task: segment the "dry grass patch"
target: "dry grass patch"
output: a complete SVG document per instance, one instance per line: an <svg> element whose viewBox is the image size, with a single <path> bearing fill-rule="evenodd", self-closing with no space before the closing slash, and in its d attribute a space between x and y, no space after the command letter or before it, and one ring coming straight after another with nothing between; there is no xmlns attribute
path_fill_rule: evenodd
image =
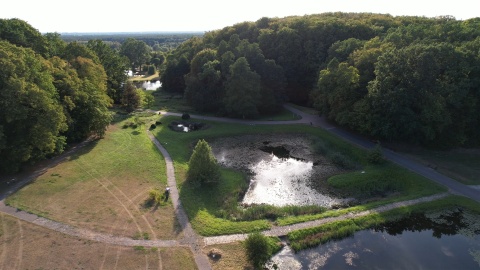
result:
<svg viewBox="0 0 480 270"><path fill-rule="evenodd" d="M0 269L196 269L192 253L188 249L181 247L175 247L166 249L150 248L139 249L139 248L112 245L90 241L56 232L15 218L4 214L0 214Z"/></svg>
<svg viewBox="0 0 480 270"><path fill-rule="evenodd" d="M211 245L207 246L203 248L203 252L208 255L213 249L216 254L217 252L221 253L221 257L218 259L213 259L210 257L208 257L213 270L238 270L253 269L247 258L244 247L243 242L232 242L234 243Z"/></svg>
<svg viewBox="0 0 480 270"><path fill-rule="evenodd" d="M122 129L123 122L119 122L108 130L104 139L94 142L71 155L67 160L48 170L29 185L7 199L9 205L37 214L56 221L100 232L131 237L139 234L147 235L149 239L171 239L179 237L179 229L171 202L167 202L158 207L146 207L145 203L148 198L148 191L154 188L164 189L166 185L165 161L148 137L144 127Z"/></svg>

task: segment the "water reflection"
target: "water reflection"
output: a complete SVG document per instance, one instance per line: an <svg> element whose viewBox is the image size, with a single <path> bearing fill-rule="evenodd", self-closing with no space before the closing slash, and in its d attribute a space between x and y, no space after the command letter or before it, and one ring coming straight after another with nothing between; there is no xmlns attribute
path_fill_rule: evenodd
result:
<svg viewBox="0 0 480 270"><path fill-rule="evenodd" d="M278 206L293 205L317 205L329 207L334 204L338 204L342 201L319 193L307 185L307 181L313 172L313 163L290 158L279 158L272 154L269 158L263 159L259 162L250 168L254 175L250 182L250 185L246 193L242 202L245 204L266 204Z"/></svg>
<svg viewBox="0 0 480 270"><path fill-rule="evenodd" d="M284 257L290 267L287 269L463 269L480 269L480 232L478 222L478 215L457 211L453 212L425 215L416 215L397 222L392 222L371 230L366 230L355 233L354 236L338 241L333 241L313 249L304 250L295 254L287 250L274 256L273 261L282 266Z"/></svg>
<svg viewBox="0 0 480 270"><path fill-rule="evenodd" d="M159 81L149 82L151 81L147 81L142 84L142 88L146 90L150 90L152 91L156 90L161 87L161 82Z"/></svg>

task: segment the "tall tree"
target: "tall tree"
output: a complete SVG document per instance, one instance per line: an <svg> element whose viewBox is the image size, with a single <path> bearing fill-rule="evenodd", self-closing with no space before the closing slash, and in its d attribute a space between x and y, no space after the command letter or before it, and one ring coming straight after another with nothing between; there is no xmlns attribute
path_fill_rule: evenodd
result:
<svg viewBox="0 0 480 270"><path fill-rule="evenodd" d="M14 18L15 19L0 19L0 40L6 40L13 44L23 47L32 49L46 58L50 57L48 49L48 43L38 30L34 28L26 22L22 20Z"/></svg>
<svg viewBox="0 0 480 270"><path fill-rule="evenodd" d="M94 52L95 52L104 68L107 75L107 92L110 98L116 102L116 103L120 103L123 89L123 85L127 79L128 61L125 57L121 56L118 52L110 48L107 44L102 41L97 39L88 41L87 47Z"/></svg>
<svg viewBox="0 0 480 270"><path fill-rule="evenodd" d="M141 98L132 82L128 81L125 85L125 88L123 92L122 99L122 105L125 109L127 112L131 112L140 107L141 105Z"/></svg>
<svg viewBox="0 0 480 270"><path fill-rule="evenodd" d="M97 65L90 60L82 57L78 57L74 60L67 62L57 57L50 59L51 67L51 73L55 79L54 84L60 97L61 102L68 120L68 129L65 133L69 142L73 142L80 141L92 135L100 137L103 136L106 129L112 118L109 109L112 100L107 96L105 84L106 76L101 65Z"/></svg>
<svg viewBox="0 0 480 270"><path fill-rule="evenodd" d="M0 171L17 171L21 164L27 161L40 159L51 154L62 152L65 144L65 138L60 134L67 129L66 120L53 83L53 78L49 73L46 61L31 49L18 47L5 41L0 41L0 89Z"/></svg>
<svg viewBox="0 0 480 270"><path fill-rule="evenodd" d="M343 125L347 125L350 124L351 118L351 111L353 104L361 98L361 97L357 91L359 77L357 69L344 62L340 63L334 57L330 62L325 70L321 70L319 76L317 87L311 94L315 107L329 118Z"/></svg>
<svg viewBox="0 0 480 270"><path fill-rule="evenodd" d="M219 166L216 159L211 150L211 148L205 140L201 139L197 143L190 158L189 163L189 167L187 173L187 180L192 181L200 185L203 184L212 184L217 183L220 179L220 173Z"/></svg>
<svg viewBox="0 0 480 270"><path fill-rule="evenodd" d="M226 92L224 102L225 109L230 116L245 118L253 118L257 117L259 112L257 107L260 103L261 93L260 95L261 84L260 77L258 74L251 70L246 58L240 56L230 68L231 76L227 79L225 88Z"/></svg>
<svg viewBox="0 0 480 270"><path fill-rule="evenodd" d="M150 54L151 48L143 41L132 38L127 38L122 44L120 50L120 54L125 56L129 59L132 70L135 71L137 67L139 67L151 59Z"/></svg>

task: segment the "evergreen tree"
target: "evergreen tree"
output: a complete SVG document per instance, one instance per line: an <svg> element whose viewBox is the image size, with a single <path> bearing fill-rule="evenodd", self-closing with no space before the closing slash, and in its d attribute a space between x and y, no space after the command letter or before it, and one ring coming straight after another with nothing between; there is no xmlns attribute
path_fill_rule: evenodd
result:
<svg viewBox="0 0 480 270"><path fill-rule="evenodd" d="M187 180L195 182L199 184L204 184L217 183L220 178L220 173L216 158L214 156L211 150L211 148L205 140L201 139L197 143L191 156L189 162L189 168L187 172Z"/></svg>

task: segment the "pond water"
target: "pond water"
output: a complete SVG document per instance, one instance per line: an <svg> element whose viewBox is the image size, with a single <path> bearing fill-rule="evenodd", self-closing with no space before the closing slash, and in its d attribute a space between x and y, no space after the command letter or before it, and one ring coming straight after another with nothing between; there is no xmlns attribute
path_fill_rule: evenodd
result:
<svg viewBox="0 0 480 270"><path fill-rule="evenodd" d="M146 90L154 91L161 87L161 82L159 81L149 82L151 81L147 81L142 84L142 88Z"/></svg>
<svg viewBox="0 0 480 270"><path fill-rule="evenodd" d="M249 187L242 200L243 205L260 204L267 204L276 206L295 205L316 205L329 207L346 203L348 200L333 197L325 190L319 190L311 188L311 180L325 181L330 176L338 173L339 169L323 157L312 153L309 139L301 135L287 134L279 134L271 135L264 134L260 135L250 135L218 139L210 143L217 159L223 166L247 172L249 178Z"/></svg>
<svg viewBox="0 0 480 270"><path fill-rule="evenodd" d="M249 188L244 197L242 203L247 204L266 204L278 206L293 205L316 205L328 207L338 204L342 201L320 193L308 186L305 180L310 178L313 173L313 162L309 161L303 161L292 158L280 158L272 154L267 158L263 159L249 168L253 173Z"/></svg>
<svg viewBox="0 0 480 270"><path fill-rule="evenodd" d="M480 226L478 222L479 217L471 214L459 212L454 212L446 214L429 216L421 215L416 215L400 221L387 224L379 228L357 232L351 237L337 241L333 241L315 248L301 251L296 254L287 246L279 253L273 257L273 261L282 269L410 269L480 269Z"/></svg>

